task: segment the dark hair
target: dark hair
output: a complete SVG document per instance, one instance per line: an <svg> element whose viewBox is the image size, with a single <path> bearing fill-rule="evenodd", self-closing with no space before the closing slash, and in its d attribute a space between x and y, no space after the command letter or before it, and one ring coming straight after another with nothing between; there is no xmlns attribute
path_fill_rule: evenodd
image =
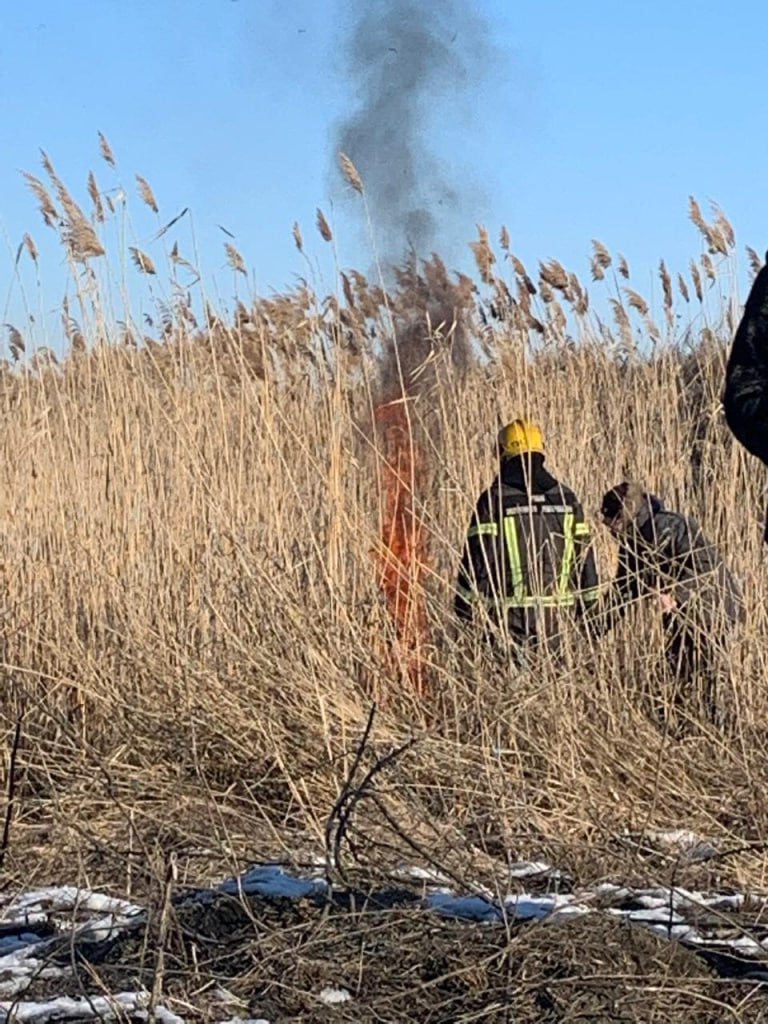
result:
<svg viewBox="0 0 768 1024"><path fill-rule="evenodd" d="M642 491L638 485L633 485L625 481L606 492L601 503L601 515L608 520L612 520L622 512L628 512L630 519L635 516L645 502L648 506L652 514L662 511L664 507L663 502L653 494ZM627 505L633 506L628 510ZM632 495L628 498L632 490Z"/></svg>
<svg viewBox="0 0 768 1024"><path fill-rule="evenodd" d="M624 501L627 495L629 487L628 482L623 482L607 492L603 497L601 505L601 514L605 519L612 520L624 509Z"/></svg>

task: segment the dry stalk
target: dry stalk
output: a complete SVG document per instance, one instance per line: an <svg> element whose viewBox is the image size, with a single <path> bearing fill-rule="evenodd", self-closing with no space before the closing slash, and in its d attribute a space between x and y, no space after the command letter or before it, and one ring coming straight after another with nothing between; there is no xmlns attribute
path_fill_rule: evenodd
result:
<svg viewBox="0 0 768 1024"><path fill-rule="evenodd" d="M319 232L324 241L331 242L333 238L333 235L329 225L321 209L319 207L316 212L316 224Z"/></svg>
<svg viewBox="0 0 768 1024"><path fill-rule="evenodd" d="M16 719L9 755L6 784L6 804L3 822L2 834L0 838L0 871L2 871L10 844L12 826L17 802L17 792L19 781L18 762L22 739L22 732L24 717L24 710L23 706Z"/></svg>
<svg viewBox="0 0 768 1024"><path fill-rule="evenodd" d="M649 314L649 307L647 301L637 292L627 287L626 286L623 290L627 296L629 306L638 311L643 318Z"/></svg>
<svg viewBox="0 0 768 1024"><path fill-rule="evenodd" d="M152 275L156 275L156 268L151 258L145 253L136 247L130 246L129 249L132 261L137 268L144 274Z"/></svg>
<svg viewBox="0 0 768 1024"><path fill-rule="evenodd" d="M341 171L346 180L351 187L360 194L364 192L363 183L358 171L351 159L344 153L339 153L338 160Z"/></svg>
<svg viewBox="0 0 768 1024"><path fill-rule="evenodd" d="M35 264L37 264L39 255L37 247L32 237L27 232L23 237L22 244Z"/></svg>
<svg viewBox="0 0 768 1024"><path fill-rule="evenodd" d="M27 172L22 172L28 186L38 200L40 211L47 226L55 228L58 224L59 220L59 214L50 196L42 182L35 176Z"/></svg>
<svg viewBox="0 0 768 1024"><path fill-rule="evenodd" d="M695 293L699 302L703 302L703 290L701 277L699 269L694 260L691 260L690 267L690 272L694 287Z"/></svg>
<svg viewBox="0 0 768 1024"><path fill-rule="evenodd" d="M154 951L154 957L155 963L151 990L147 1008L147 1017L149 1021L156 1021L156 1011L162 998L165 975L165 959L172 915L172 903L173 889L178 877L175 854L171 853L166 858L164 874L162 881L160 904L157 914L156 926L157 930Z"/></svg>
<svg viewBox="0 0 768 1024"><path fill-rule="evenodd" d="M482 225L477 225L478 239L470 243L481 280L486 284L492 284L494 279L493 266L497 260L490 244L488 230Z"/></svg>
<svg viewBox="0 0 768 1024"><path fill-rule="evenodd" d="M135 176L138 187L139 194L144 203L156 214L160 211L153 191L149 183L143 176L136 174Z"/></svg>
<svg viewBox="0 0 768 1024"><path fill-rule="evenodd" d="M98 133L100 152L102 157L108 165L114 168L116 167L116 161L111 147L103 133L99 131Z"/></svg>
<svg viewBox="0 0 768 1024"><path fill-rule="evenodd" d="M88 190L93 206L93 217L97 222L102 223L105 221L105 214L100 191L98 187L94 173L90 171L88 177Z"/></svg>
<svg viewBox="0 0 768 1024"><path fill-rule="evenodd" d="M606 269L611 266L612 258L607 248L600 240L592 239L593 254L592 259L593 265L601 270Z"/></svg>
<svg viewBox="0 0 768 1024"><path fill-rule="evenodd" d="M241 254L233 244L225 242L224 246L227 258L227 263L232 270L247 277L247 269Z"/></svg>
<svg viewBox="0 0 768 1024"><path fill-rule="evenodd" d="M747 246L746 251L750 270L753 276L756 276L759 272L763 265L763 260L753 248Z"/></svg>
<svg viewBox="0 0 768 1024"><path fill-rule="evenodd" d="M553 259L545 263L540 263L539 268L540 279L545 282L553 288L564 293L568 290L569 284L569 277L562 265L557 260Z"/></svg>
<svg viewBox="0 0 768 1024"><path fill-rule="evenodd" d="M567 292L576 312L587 293L575 276L552 268L560 290L543 280L540 320L531 312L535 289L521 262L510 256L517 288L495 279L490 295L502 315L485 319L475 280L455 279L440 260L394 283L387 296L355 269L340 276L338 296L318 296L309 286L239 304L234 317L200 302L202 327L193 327L197 307L174 289L149 326L134 314L111 330L88 302L61 308L68 349L55 367L41 357L34 372L17 345L18 364L0 366L0 464L3 468L4 663L23 667L28 702L24 726L24 769L42 821L16 814L4 869L8 875L67 879L75 862L92 885L151 887L129 830L131 811L151 847L178 851L180 877L195 885L257 859L320 855L339 838L343 870L351 870L348 841L377 835L374 864L425 857L470 880L487 871L489 884L513 857L577 866L580 878L635 877L655 870L610 843L595 854L595 835L618 834L637 823L694 829L729 850L767 826L761 744L766 728L761 688L768 660L764 563L754 512L761 505L759 476L725 431L718 408L727 338L717 287L678 337L669 329L657 345L644 298L621 286L613 332L593 317L570 317L569 344L562 344L564 310L554 302ZM534 408L549 437L548 465L582 497L591 524L603 583L612 578L616 547L594 514L603 491L632 470L673 507L695 514L724 550L743 584L749 616L732 652L731 702L738 711L737 737L701 732L683 742L659 731L645 707L664 682L655 605L643 606L594 650L574 631L559 662L544 657L530 670L514 671L451 620L455 571L475 499L495 473L494 437L500 420ZM390 675L393 626L384 613L370 554L380 542L377 454L370 427L379 384L381 346L395 314L405 321L418 308L421 329L402 380L429 385L408 404L430 472L413 513L434 554L425 581L425 660L437 683L428 709ZM374 757L370 743L353 779L340 767L363 731L372 694L387 691L391 702L375 726L391 748L430 712L425 739L373 779L376 801L353 797ZM764 885L764 856L749 848L726 862L725 884ZM472 351L460 373L448 357L465 322ZM701 302L698 263L685 277ZM0 700L8 723L18 711L7 692ZM447 297L444 310L429 304L435 292ZM187 266L174 243L171 266ZM48 196L50 217L64 205Z"/></svg>

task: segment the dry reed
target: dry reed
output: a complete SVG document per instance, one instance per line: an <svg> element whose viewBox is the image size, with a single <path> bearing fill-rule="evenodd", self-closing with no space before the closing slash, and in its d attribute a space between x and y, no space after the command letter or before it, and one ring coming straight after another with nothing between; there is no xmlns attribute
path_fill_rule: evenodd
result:
<svg viewBox="0 0 768 1024"><path fill-rule="evenodd" d="M323 298L306 283L279 296L239 303L234 318L207 309L198 330L189 306L171 304L160 318L162 335L137 344L135 326L104 333L105 317L63 318L70 351L28 366L16 341L17 368L0 368L0 459L4 584L2 720L6 752L21 714L23 739L5 878L7 884L78 878L131 893L149 885L146 851L158 844L174 856L182 884L206 882L259 856L309 857L321 849L324 828L374 698L387 697L374 732L371 756L378 757L412 734L418 740L381 780L376 802L361 804L356 855L381 870L421 855L465 878L502 878L509 860L547 857L585 882L610 875L657 880L688 877L680 865L642 859L621 837L647 828L690 827L732 853L716 868L732 885L766 885L761 841L768 827L765 782L766 584L759 529L761 474L724 428L719 403L726 344L717 314L692 336L649 347L621 301L612 298L618 333L587 315L588 289L554 259L542 265L540 296L517 257L511 259L521 304L495 279L487 232L480 228L475 247L481 279L495 283L493 316L469 278L456 283L438 260L416 275L406 267L388 296L355 270L340 277L340 297ZM615 551L593 516L601 492L631 472L675 506L696 515L724 550L744 588L749 620L732 653L733 683L723 697L737 725L724 736L698 722L680 739L660 729L647 714L648 697L664 690L656 609L642 607L596 650L572 633L560 663L543 656L523 672L459 631L451 617L453 579L473 501L494 471L493 441L499 422L531 409L545 427L551 468L580 493L593 526L602 580L610 579ZM370 426L393 316L422 326L411 379L427 382L408 402L408 416L428 471L413 492L413 516L431 554L421 576L427 631L421 653L433 697L421 702L390 655L396 635L379 590L381 452ZM459 322L473 342L460 373L452 354ZM47 218L55 222L56 210L41 182L26 178ZM451 316L432 317L431 295L442 290L452 301ZM593 278L613 265L606 248L593 242ZM629 308L646 320L651 306L639 293L625 288ZM150 255L130 249L138 270L155 273ZM676 310L670 284L662 305L668 317ZM553 293L572 303L576 328ZM694 263L690 273L699 300L702 286ZM544 302L538 317L521 302Z"/></svg>

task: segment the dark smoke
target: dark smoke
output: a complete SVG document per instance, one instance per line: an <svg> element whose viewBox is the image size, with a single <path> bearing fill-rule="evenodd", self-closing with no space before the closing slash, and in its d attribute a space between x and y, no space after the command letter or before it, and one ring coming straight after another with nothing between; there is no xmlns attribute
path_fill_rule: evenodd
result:
<svg viewBox="0 0 768 1024"><path fill-rule="evenodd" d="M438 450L440 421L431 398L437 380L436 357L446 355L459 371L469 360L470 344L466 327L468 299L466 287L456 282L443 263L467 186L457 180L456 161L441 159L437 143L446 128L455 130L461 107L488 61L484 24L471 7L476 0L359 0L347 4L349 34L343 53L346 74L358 107L338 128L334 141L334 162L339 151L349 156L362 179L376 253L388 282L392 330L381 338L379 391L372 424L381 458L381 589L394 623L398 648L410 682L421 697L430 686L421 652L427 636L426 583L433 558L420 509L434 483L427 452Z"/></svg>
<svg viewBox="0 0 768 1024"><path fill-rule="evenodd" d="M423 259L441 245L444 257L463 201L470 197L465 174L460 170L463 154L447 163L437 154L435 133L442 127L455 129L458 117L471 117L472 91L483 78L491 58L487 26L471 0L361 0L345 4L341 25L350 27L341 53L346 78L357 101L356 110L338 126L334 140L334 158L339 151L349 155L363 179L379 256L390 266L410 254ZM467 222L471 225L476 219L476 205L468 210Z"/></svg>

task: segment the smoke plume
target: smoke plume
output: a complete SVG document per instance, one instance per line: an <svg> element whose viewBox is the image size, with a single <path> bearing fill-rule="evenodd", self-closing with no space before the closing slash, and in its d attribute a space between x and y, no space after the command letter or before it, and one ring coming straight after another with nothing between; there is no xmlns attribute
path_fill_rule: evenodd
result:
<svg viewBox="0 0 768 1024"><path fill-rule="evenodd" d="M347 79L358 104L334 134L334 155L347 154L360 177L345 175L353 188L364 191L376 252L391 288L388 304L393 328L381 338L379 393L372 420L380 461L380 548L377 560L380 589L395 627L391 668L399 668L419 697L425 697L432 687L424 654L428 634L427 581L435 577L430 541L420 506L425 506L431 472L426 453L438 444L439 418L429 415L437 358L445 354L458 371L467 364L471 348L466 324L472 296L463 281L455 281L441 258L449 257L462 202L468 195L460 163L444 150L476 81L489 61L484 26L469 0L359 0L350 21L343 56Z"/></svg>
<svg viewBox="0 0 768 1024"><path fill-rule="evenodd" d="M423 259L438 247L445 258L458 213L469 193L461 166L463 159L439 154L440 136L455 130L458 118L471 115L472 90L482 79L491 59L487 27L471 0L367 0L343 5L348 18L341 18L347 40L341 44L344 75L357 104L350 115L336 127L333 153L344 152L351 158L362 178L373 223L378 254L389 266L402 260L407 252ZM469 224L477 218L468 207Z"/></svg>

